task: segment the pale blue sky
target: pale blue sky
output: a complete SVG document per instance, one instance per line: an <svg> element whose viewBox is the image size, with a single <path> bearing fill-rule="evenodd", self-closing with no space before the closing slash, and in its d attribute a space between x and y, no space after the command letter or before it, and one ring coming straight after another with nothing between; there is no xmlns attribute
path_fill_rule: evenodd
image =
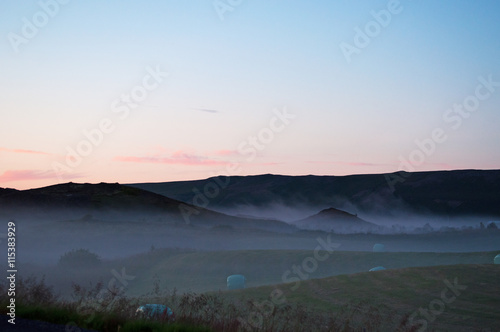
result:
<svg viewBox="0 0 500 332"><path fill-rule="evenodd" d="M241 174L277 173L282 174L327 174L334 175L391 172L401 168L399 159L408 157L418 148L415 141L430 138L433 128L442 128L447 136L421 163L413 165L415 170L479 168L499 168L500 87L496 88L456 130L442 118L446 110L474 93L480 76L500 82L500 3L496 1L400 1L398 13L370 39L370 43L347 61L340 47L341 43L354 44L355 28L365 29L375 19L370 12L386 10L393 1L245 1L219 16L211 1L71 1L60 5L52 17L44 12L42 4L54 11L56 0L36 1L5 1L0 4L0 111L0 187L30 188L60 182L125 182L181 180L204 178L217 174L227 174L227 164L238 163ZM125 120L111 110L112 103L141 83L149 68L158 67L169 74ZM252 158L241 151L248 151L248 137L258 135L275 115L273 109L285 109L296 117ZM65 162L68 148L75 150L85 138L82 131L97 128L103 118L109 118L115 128L74 167ZM42 19L36 35L25 39L16 52L11 41L14 35L24 39L23 26ZM54 164L68 168L54 173Z"/></svg>

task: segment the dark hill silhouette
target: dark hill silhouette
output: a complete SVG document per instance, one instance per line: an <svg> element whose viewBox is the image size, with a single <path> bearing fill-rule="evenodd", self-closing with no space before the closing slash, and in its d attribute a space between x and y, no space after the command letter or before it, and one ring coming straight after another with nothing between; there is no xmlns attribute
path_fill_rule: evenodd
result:
<svg viewBox="0 0 500 332"><path fill-rule="evenodd" d="M456 170L446 171L416 172L412 173L400 172L395 173L341 176L289 176L279 175L233 176L229 177L221 176L202 180L173 182L132 184L133 187L141 188L189 203L193 201L193 187L201 191L208 183L224 185L217 196L209 200L211 208L223 211L244 206L252 206L260 209L278 204L290 207L301 205L317 211L329 206L334 206L362 213L391 216L394 211L403 210L408 213L427 214L450 217L459 216L480 216L486 218L500 218L500 170Z"/></svg>
<svg viewBox="0 0 500 332"><path fill-rule="evenodd" d="M295 227L276 220L264 220L234 217L191 205L154 193L141 189L123 185L117 183L81 184L71 182L41 188L26 190L0 190L0 211L3 216L11 218L15 217L66 220L96 221L101 220L139 221L144 220L161 221L178 225L183 225L207 227L228 226L236 228L257 229L276 231L294 231Z"/></svg>
<svg viewBox="0 0 500 332"><path fill-rule="evenodd" d="M366 221L352 214L335 208L327 208L312 216L293 222L298 227L304 229L316 229L332 232L341 233L364 232L377 229L377 225Z"/></svg>
<svg viewBox="0 0 500 332"><path fill-rule="evenodd" d="M179 202L173 199L137 188L128 187L123 185L106 183L92 184L87 183L83 184L74 183L73 182L40 188L27 190L17 190L5 193L0 196L0 203L9 203L13 207L26 207L38 210L63 209L87 209L104 211L114 209L133 210L146 207L150 209L170 212L175 210L178 206Z"/></svg>

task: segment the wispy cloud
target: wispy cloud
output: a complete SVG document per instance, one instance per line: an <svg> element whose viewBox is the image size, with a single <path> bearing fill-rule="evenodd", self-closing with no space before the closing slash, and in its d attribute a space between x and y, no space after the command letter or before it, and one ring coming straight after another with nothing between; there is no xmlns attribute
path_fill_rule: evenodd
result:
<svg viewBox="0 0 500 332"><path fill-rule="evenodd" d="M6 170L0 177L0 182L26 181L46 179L53 178L55 176L53 171L28 170Z"/></svg>
<svg viewBox="0 0 500 332"><path fill-rule="evenodd" d="M0 151L8 152L13 153L18 153L31 154L35 154L50 155L50 153L39 151L32 150L18 149L12 149L0 147Z"/></svg>
<svg viewBox="0 0 500 332"><path fill-rule="evenodd" d="M114 157L114 161L127 162L146 163L169 164L176 164L194 166L205 165L221 165L226 163L223 161L212 159L205 156L196 155L190 154L183 152L179 151L174 153L170 156L118 156Z"/></svg>
<svg viewBox="0 0 500 332"><path fill-rule="evenodd" d="M210 113L221 113L221 111L213 109L197 108L192 108L192 110L194 110Z"/></svg>

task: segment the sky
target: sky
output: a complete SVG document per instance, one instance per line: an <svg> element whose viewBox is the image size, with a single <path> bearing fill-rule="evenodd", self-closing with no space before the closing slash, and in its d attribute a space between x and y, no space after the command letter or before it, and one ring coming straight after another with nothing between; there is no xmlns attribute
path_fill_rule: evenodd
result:
<svg viewBox="0 0 500 332"><path fill-rule="evenodd" d="M157 182L202 179L217 175L285 174L290 175L338 175L458 169L500 169L500 108L500 2L494 0L477 2L456 0L432 1L326 1L218 0L112 1L28 0L0 2L0 187L27 189L67 182Z"/></svg>

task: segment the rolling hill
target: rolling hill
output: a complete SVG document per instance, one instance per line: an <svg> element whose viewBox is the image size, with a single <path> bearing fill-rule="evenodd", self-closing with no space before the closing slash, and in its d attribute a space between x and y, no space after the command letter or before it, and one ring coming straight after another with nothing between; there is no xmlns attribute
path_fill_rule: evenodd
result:
<svg viewBox="0 0 500 332"><path fill-rule="evenodd" d="M152 191L188 203L193 203L195 189L203 192L205 187L217 185L220 189L219 194L209 200L211 209L228 212L239 211L243 213L277 217L271 211L292 209L288 220L300 219L299 214L303 209L302 218L329 207L333 207L361 215L377 215L389 217L411 214L456 217L472 216L485 219L500 218L500 170L454 170L456 171L406 172L395 173L341 176L289 176L279 175L233 176L228 177L222 176L210 178L204 180L156 183L137 183L130 186Z"/></svg>
<svg viewBox="0 0 500 332"><path fill-rule="evenodd" d="M157 220L164 223L170 223L178 225L184 224L195 227L228 227L244 229L258 229L272 231L291 232L296 230L296 228L283 222L275 220L265 220L235 217L194 206L142 189L121 185L117 183L81 184L71 182L41 188L26 190L0 190L0 211L5 218L24 217L54 220L95 221L108 221L119 220L123 221L146 220Z"/></svg>
<svg viewBox="0 0 500 332"><path fill-rule="evenodd" d="M359 218L357 216L341 210L333 208L327 208L312 216L293 222L293 224L302 229L317 230L321 230L329 232L342 233L356 233L360 232L375 231L380 227L377 225Z"/></svg>

